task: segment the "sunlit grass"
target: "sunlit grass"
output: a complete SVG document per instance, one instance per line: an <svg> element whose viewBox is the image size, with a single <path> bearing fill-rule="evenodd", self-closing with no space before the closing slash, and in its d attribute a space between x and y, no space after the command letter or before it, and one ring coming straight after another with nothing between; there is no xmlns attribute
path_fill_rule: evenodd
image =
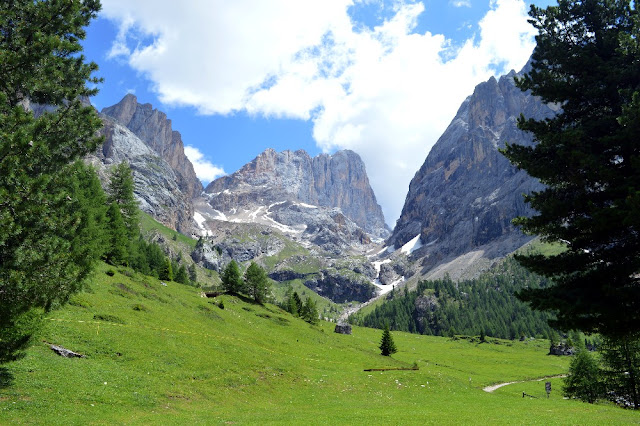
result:
<svg viewBox="0 0 640 426"><path fill-rule="evenodd" d="M213 424L229 422L244 424L280 423L299 424L430 424L484 423L619 424L640 421L639 414L609 405L592 405L560 398L560 379L553 379L552 398L546 399L543 382L522 383L487 393L481 389L490 384L566 373L569 359L546 355L549 343L541 340L507 341L490 339L490 343L397 333L392 333L399 352L390 358L379 355L380 330L353 327L353 335L336 335L330 322L312 326L271 305L259 306L225 294L214 300L200 297L199 290L171 282L164 286L157 280L123 271L107 276L108 265L101 265L88 291L75 296L66 308L52 313L40 338L83 354L87 358L65 359L54 354L43 342L35 345L24 359L6 366L0 391L0 424ZM364 372L366 368L409 367L415 362L419 371ZM522 399L522 390L540 397Z"/></svg>

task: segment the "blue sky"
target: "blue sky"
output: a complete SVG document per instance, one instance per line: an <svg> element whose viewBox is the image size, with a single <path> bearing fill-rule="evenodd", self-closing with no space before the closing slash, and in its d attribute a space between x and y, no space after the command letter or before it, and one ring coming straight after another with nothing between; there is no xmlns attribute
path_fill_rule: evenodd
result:
<svg viewBox="0 0 640 426"><path fill-rule="evenodd" d="M471 94L476 84L524 65L533 48L534 30L526 22L528 7L522 0L425 0L421 1L331 0L182 0L103 0L103 10L89 28L84 45L86 57L100 65L99 75L105 80L93 102L99 110L116 103L129 92L136 95L140 103L149 103L166 113L181 134L199 175L205 184L222 173L232 173L266 149L304 149L312 155L352 148L364 159L372 186L391 227L399 216L410 180L467 95ZM542 8L556 1L534 1Z"/></svg>

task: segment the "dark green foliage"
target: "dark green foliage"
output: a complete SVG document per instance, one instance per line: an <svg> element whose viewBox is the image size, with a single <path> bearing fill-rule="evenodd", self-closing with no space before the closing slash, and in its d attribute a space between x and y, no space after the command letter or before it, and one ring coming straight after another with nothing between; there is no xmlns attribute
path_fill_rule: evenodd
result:
<svg viewBox="0 0 640 426"><path fill-rule="evenodd" d="M126 227L128 236L133 240L139 235L139 214L138 203L134 196L134 185L133 176L129 165L125 160L112 168L108 190L108 203L115 203L119 206L122 217Z"/></svg>
<svg viewBox="0 0 640 426"><path fill-rule="evenodd" d="M106 247L105 260L112 265L127 265L129 258L129 240L126 227L117 204L114 202L109 205L107 212L108 225L107 228L108 242L108 246Z"/></svg>
<svg viewBox="0 0 640 426"><path fill-rule="evenodd" d="M293 291L290 286L287 290L282 308L284 309L293 315L297 317L301 316L303 306L303 302L297 292Z"/></svg>
<svg viewBox="0 0 640 426"><path fill-rule="evenodd" d="M264 303L269 292L271 282L263 268L254 262L252 262L245 273L245 283L244 287L246 292L258 303Z"/></svg>
<svg viewBox="0 0 640 426"><path fill-rule="evenodd" d="M592 354L587 349L580 349L571 361L568 375L564 381L563 392L564 396L571 398L576 398L591 403L593 403L603 395L601 381L600 370L597 362Z"/></svg>
<svg viewBox="0 0 640 426"><path fill-rule="evenodd" d="M397 349L390 332L388 323L385 323L382 336L380 345L379 347L383 356L389 356L397 352Z"/></svg>
<svg viewBox="0 0 640 426"><path fill-rule="evenodd" d="M311 297L308 297L305 302L303 306L299 310L300 314L299 316L307 322L311 324L317 324L319 319L319 315L316 304Z"/></svg>
<svg viewBox="0 0 640 426"><path fill-rule="evenodd" d="M173 280L173 272L172 265L170 259L165 257L162 267L160 268L158 278L162 280L166 280L169 281Z"/></svg>
<svg viewBox="0 0 640 426"><path fill-rule="evenodd" d="M477 335L478 331L489 336L514 340L524 334L531 336L550 336L551 330L547 323L548 315L533 311L515 297L514 292L526 287L537 288L547 285L545 279L530 273L510 257L503 262L478 278L455 283L447 277L440 280L419 282L416 291L395 292L395 296L364 317L355 316L351 318L351 322L368 327L381 328L388 322L393 330L406 331L414 333L444 336L452 336L456 334Z"/></svg>
<svg viewBox="0 0 640 426"><path fill-rule="evenodd" d="M223 289L227 292L232 294L236 294L240 293L243 289L243 282L239 267L235 260L231 260L231 261L224 269L221 277Z"/></svg>
<svg viewBox="0 0 640 426"><path fill-rule="evenodd" d="M186 285L190 285L191 283L185 267L184 265L180 265L175 273L174 280L175 281L182 284Z"/></svg>
<svg viewBox="0 0 640 426"><path fill-rule="evenodd" d="M87 262L86 267L90 268L93 262L101 258L106 249L105 242L108 224L106 213L108 208L105 202L106 198L99 179L94 169L78 160L70 170L74 178L70 182L70 192L76 195L71 209L80 222L72 246L74 252L73 257L79 259L80 262Z"/></svg>
<svg viewBox="0 0 640 426"><path fill-rule="evenodd" d="M531 147L508 145L504 152L511 162L545 184L547 188L524 198L539 213L531 218L518 218L516 222L525 232L542 236L544 240L563 242L568 247L565 252L549 257L534 255L517 257L531 271L553 278L555 284L547 288L522 290L520 297L537 309L553 312L558 317L554 323L560 328L599 332L606 335L623 335L640 331L640 151L638 132L640 125L639 102L640 74L639 23L634 2L617 0L566 0L545 9L531 6L531 21L539 33L530 72L516 84L523 90L529 90L544 100L563 106L555 118L539 121L521 117L518 124L521 129L532 133L537 143Z"/></svg>
<svg viewBox="0 0 640 426"><path fill-rule="evenodd" d="M605 337L600 348L602 358L604 383L608 392L612 392L611 396L622 398L635 409L640 409L640 339L631 337L621 337L609 338Z"/></svg>
<svg viewBox="0 0 640 426"><path fill-rule="evenodd" d="M188 269L189 279L193 285L196 285L197 281L197 272L195 263L191 263Z"/></svg>
<svg viewBox="0 0 640 426"><path fill-rule="evenodd" d="M93 63L85 63L80 42L85 36L84 28L100 8L98 1L72 2L50 2L18 0L0 6L0 292L0 363L16 358L28 344L41 312L49 310L67 301L70 295L79 289L92 268L96 252L95 247L81 248L94 229L85 193L79 190L77 167L73 162L95 149L100 141L95 132L101 124L94 108L82 106L80 99L97 93L86 85L99 82L90 76L98 67ZM37 115L24 107L30 104L39 110ZM45 113L37 104L52 106Z"/></svg>

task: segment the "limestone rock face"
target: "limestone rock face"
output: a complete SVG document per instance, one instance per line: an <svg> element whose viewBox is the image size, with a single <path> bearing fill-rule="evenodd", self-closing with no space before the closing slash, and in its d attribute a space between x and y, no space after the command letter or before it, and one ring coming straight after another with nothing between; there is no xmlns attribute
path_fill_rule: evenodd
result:
<svg viewBox="0 0 640 426"><path fill-rule="evenodd" d="M104 126L101 131L105 138L103 145L95 152L86 158L96 169L105 187L109 178L110 168L123 161L127 161L131 167L135 184L134 194L139 203L141 210L149 214L162 223L187 235L191 235L195 230L193 220L193 207L190 197L181 191L179 184L179 178L169 164L130 130L106 116L102 116Z"/></svg>
<svg viewBox="0 0 640 426"><path fill-rule="evenodd" d="M511 224L511 220L519 215L529 216L534 213L523 200L522 194L541 189L541 184L513 166L498 150L508 143L532 145L531 137L518 129L516 119L521 114L538 119L553 116L555 107L542 103L539 99L521 91L514 84L514 71L498 80L492 78L476 87L474 93L466 99L459 109L456 116L430 152L426 160L411 182L402 213L387 243L398 248L420 234L421 247L413 256L424 258L423 266L428 269L444 261L479 248L488 256L501 256L523 245L529 238Z"/></svg>
<svg viewBox="0 0 640 426"><path fill-rule="evenodd" d="M171 120L167 118L165 113L153 108L150 103L139 104L136 97L129 93L117 104L103 109L101 113L112 118L129 129L152 149L156 153L167 162L178 178L178 184L181 191L191 198L199 196L203 188L195 173L193 166L184 153L184 145L179 132L172 130Z"/></svg>
<svg viewBox="0 0 640 426"><path fill-rule="evenodd" d="M342 273L341 271L330 269L321 271L320 273L304 282L305 286L322 296L328 298L337 303L343 303L352 301L365 302L372 298L376 295L376 288L366 278L359 275Z"/></svg>
<svg viewBox="0 0 640 426"><path fill-rule="evenodd" d="M226 215L235 214L243 210L249 213L256 212L254 218L279 205L278 220L287 226L303 226L314 221L309 217L320 212L328 214L338 226L347 226L349 221L374 237L383 238L389 235L381 209L370 186L364 164L358 155L352 151L341 151L333 155L322 154L312 159L304 150L279 152L269 149L231 175L222 177L210 183L205 190L207 201L212 208ZM326 209L339 209L343 218L338 217ZM258 212L259 207L265 209ZM364 235L358 237L366 239Z"/></svg>

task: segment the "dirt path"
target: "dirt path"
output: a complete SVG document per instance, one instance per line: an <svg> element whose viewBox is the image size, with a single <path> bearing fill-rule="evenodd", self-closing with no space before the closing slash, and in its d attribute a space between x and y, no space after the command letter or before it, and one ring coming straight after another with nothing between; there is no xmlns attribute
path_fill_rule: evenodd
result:
<svg viewBox="0 0 640 426"><path fill-rule="evenodd" d="M538 381L542 381L548 379L559 378L563 378L567 376L565 375L557 375L553 376L546 376L541 378L529 380L519 381L508 382L491 385L483 388L483 391L491 393L492 392L504 386L520 383Z"/></svg>

